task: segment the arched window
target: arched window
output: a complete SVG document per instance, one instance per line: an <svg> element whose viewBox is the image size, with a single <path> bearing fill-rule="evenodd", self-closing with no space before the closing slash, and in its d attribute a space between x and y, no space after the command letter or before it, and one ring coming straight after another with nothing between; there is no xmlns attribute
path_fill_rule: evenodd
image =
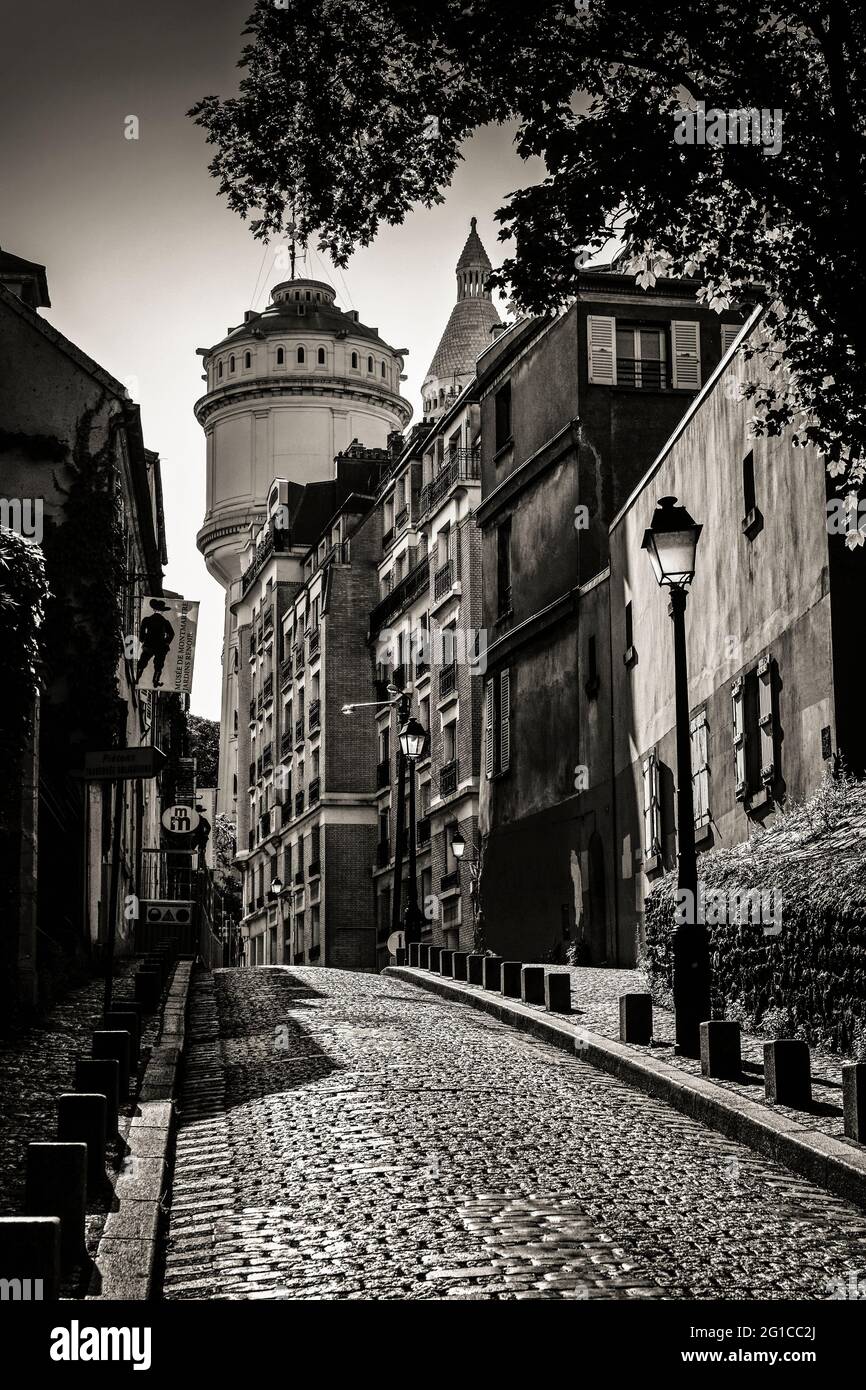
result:
<svg viewBox="0 0 866 1390"><path fill-rule="evenodd" d="M221 378L223 377L224 365L221 359L218 364L218 377Z"/></svg>
<svg viewBox="0 0 866 1390"><path fill-rule="evenodd" d="M326 355L325 348L320 346L318 349L317 360L319 365L326 365Z"/></svg>
<svg viewBox="0 0 866 1390"><path fill-rule="evenodd" d="M439 395L439 403L440 405L444 404L445 398L445 393L444 388L440 388Z"/></svg>
<svg viewBox="0 0 866 1390"><path fill-rule="evenodd" d="M305 350L303 346L299 346L297 349L297 362L300 366L305 363Z"/></svg>
<svg viewBox="0 0 866 1390"><path fill-rule="evenodd" d="M244 365L247 370L251 367L251 353L246 351L244 359Z"/></svg>
<svg viewBox="0 0 866 1390"><path fill-rule="evenodd" d="M305 295L305 300L310 302L311 298L311 292L306 290Z"/></svg>
<svg viewBox="0 0 866 1390"><path fill-rule="evenodd" d="M359 364L358 352L352 352L351 357L351 366L353 369L357 369Z"/></svg>
<svg viewBox="0 0 866 1390"><path fill-rule="evenodd" d="M382 378L386 378L386 365L383 359L381 366L381 374Z"/></svg>
<svg viewBox="0 0 866 1390"><path fill-rule="evenodd" d="M319 302L321 301L321 293L317 292L315 298L316 296L316 301Z"/></svg>
<svg viewBox="0 0 866 1390"><path fill-rule="evenodd" d="M282 347L278 347L276 355L276 359L277 365L284 365L284 350Z"/></svg>
<svg viewBox="0 0 866 1390"><path fill-rule="evenodd" d="M235 355L230 355L229 362L229 370L232 374L235 370Z"/></svg>
<svg viewBox="0 0 866 1390"><path fill-rule="evenodd" d="M372 356L368 356L367 361L367 368L368 372L372 373L374 369L374 361Z"/></svg>

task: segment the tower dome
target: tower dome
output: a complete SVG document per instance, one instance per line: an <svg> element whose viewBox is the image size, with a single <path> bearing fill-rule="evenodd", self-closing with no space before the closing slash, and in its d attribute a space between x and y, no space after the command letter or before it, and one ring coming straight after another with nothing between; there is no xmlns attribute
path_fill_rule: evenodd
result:
<svg viewBox="0 0 866 1390"><path fill-rule="evenodd" d="M473 379L477 357L490 344L492 331L501 321L486 283L492 265L476 229L477 221L473 215L470 225L470 232L456 265L457 299L425 377L422 389L423 412L426 417L435 419L444 412L447 405Z"/></svg>

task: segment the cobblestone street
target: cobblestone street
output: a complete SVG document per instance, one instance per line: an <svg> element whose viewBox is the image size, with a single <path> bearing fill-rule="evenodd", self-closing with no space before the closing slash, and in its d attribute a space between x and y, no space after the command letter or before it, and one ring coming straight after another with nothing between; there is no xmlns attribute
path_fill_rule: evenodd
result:
<svg viewBox="0 0 866 1390"><path fill-rule="evenodd" d="M200 974L193 994L164 1282L165 1298L356 1298L827 1299L838 1282L866 1273L866 1217L857 1209L583 1062L457 1003L446 1002L395 979L313 968L275 969Z"/></svg>

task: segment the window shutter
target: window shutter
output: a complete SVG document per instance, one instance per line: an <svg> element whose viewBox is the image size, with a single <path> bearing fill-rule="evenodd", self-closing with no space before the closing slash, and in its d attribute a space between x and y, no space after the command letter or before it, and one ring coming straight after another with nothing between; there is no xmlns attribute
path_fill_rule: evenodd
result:
<svg viewBox="0 0 866 1390"><path fill-rule="evenodd" d="M589 382L604 385L616 385L617 380L616 369L615 338L616 330L615 319L611 317L590 315L587 319L588 371Z"/></svg>
<svg viewBox="0 0 866 1390"><path fill-rule="evenodd" d="M741 325L736 324L721 324L721 346L723 355L729 350L739 333Z"/></svg>
<svg viewBox="0 0 866 1390"><path fill-rule="evenodd" d="M660 854L660 782L658 757L653 751L643 762L644 853L647 858Z"/></svg>
<svg viewBox="0 0 866 1390"><path fill-rule="evenodd" d="M736 779L736 796L738 800L744 800L747 791L745 726L744 713L744 681L741 676L732 684L732 703L733 743L735 751Z"/></svg>
<svg viewBox="0 0 866 1390"><path fill-rule="evenodd" d="M491 678L486 683L485 728L485 774L488 781L493 777L495 768L494 753L494 683Z"/></svg>
<svg viewBox="0 0 866 1390"><path fill-rule="evenodd" d="M700 828L710 821L708 799L708 765L706 712L702 711L690 721L694 819L695 827Z"/></svg>
<svg viewBox="0 0 866 1390"><path fill-rule="evenodd" d="M696 390L701 386L700 365L700 336L699 323L695 321L673 321L671 326L673 354L673 388Z"/></svg>
<svg viewBox="0 0 866 1390"><path fill-rule="evenodd" d="M775 781L775 737L773 707L772 662L770 656L765 656L760 661L757 668L759 704L761 782L767 787Z"/></svg>
<svg viewBox="0 0 866 1390"><path fill-rule="evenodd" d="M507 668L500 673L500 771L505 772L510 767L510 672Z"/></svg>

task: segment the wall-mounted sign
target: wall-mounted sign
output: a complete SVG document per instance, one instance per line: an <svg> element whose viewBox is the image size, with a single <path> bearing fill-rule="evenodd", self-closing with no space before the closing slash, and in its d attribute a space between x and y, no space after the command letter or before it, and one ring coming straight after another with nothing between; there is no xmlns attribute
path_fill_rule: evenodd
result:
<svg viewBox="0 0 866 1390"><path fill-rule="evenodd" d="M163 827L168 831L177 834L192 833L199 827L200 817L197 811L189 806L179 805L174 805L163 811L161 819Z"/></svg>
<svg viewBox="0 0 866 1390"><path fill-rule="evenodd" d="M139 642L136 684L139 690L165 690L170 692L191 693L199 603L171 595L163 597L145 597L142 601L142 614L138 637Z"/></svg>
<svg viewBox="0 0 866 1390"><path fill-rule="evenodd" d="M143 917L144 921L150 924L165 925L186 925L192 922L193 916L193 902L181 900L175 901L160 901L150 900L142 903Z"/></svg>
<svg viewBox="0 0 866 1390"><path fill-rule="evenodd" d="M152 778L160 772L166 761L166 756L155 745L137 748L123 748L86 752L84 760L84 769L81 775L86 780L106 781Z"/></svg>

